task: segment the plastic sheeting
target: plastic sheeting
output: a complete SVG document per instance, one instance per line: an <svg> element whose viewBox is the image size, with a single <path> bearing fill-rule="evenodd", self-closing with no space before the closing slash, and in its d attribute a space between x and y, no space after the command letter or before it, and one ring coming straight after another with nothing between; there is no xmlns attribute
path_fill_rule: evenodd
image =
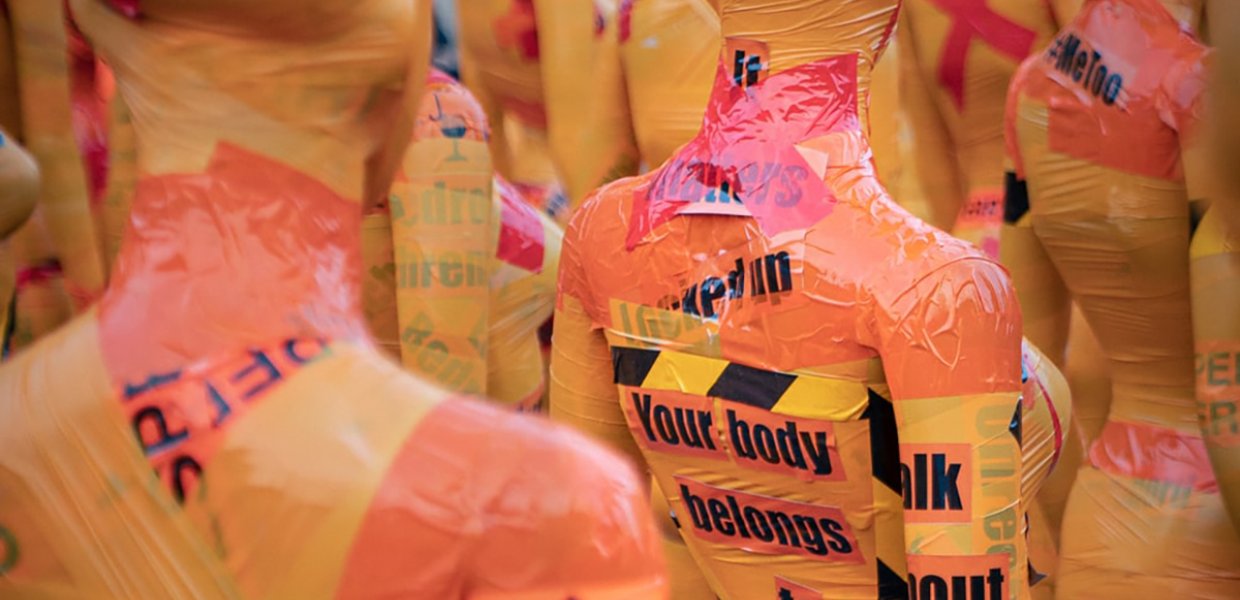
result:
<svg viewBox="0 0 1240 600"><path fill-rule="evenodd" d="M39 169L31 156L17 142L0 129L0 240L4 239L24 223L31 213L37 200L39 188Z"/></svg>
<svg viewBox="0 0 1240 600"><path fill-rule="evenodd" d="M656 168L669 158L679 147L694 137L700 127L713 80L720 46L719 18L708 0L623 0L620 4L617 32L630 113L631 124L643 163L650 168Z"/></svg>
<svg viewBox="0 0 1240 600"><path fill-rule="evenodd" d="M26 224L9 240L16 270L15 322L9 342L12 349L21 349L60 325L98 298L103 288L104 276L87 179L72 122L74 108L71 104L69 50L62 1L10 0L7 4L16 67L21 126L15 133L40 165L41 184L38 208Z"/></svg>
<svg viewBox="0 0 1240 600"><path fill-rule="evenodd" d="M560 181L574 207L594 188L621 175L633 174L637 166L635 142L627 128L628 109L618 57L617 0L562 2L555 0L458 0L461 35L461 77L482 103L493 127L492 147L497 171L516 184L550 185Z"/></svg>
<svg viewBox="0 0 1240 600"><path fill-rule="evenodd" d="M450 598L659 598L665 596L658 542L641 482L625 463L571 431L445 393L404 372L380 354L364 333L359 274L362 205L375 188L390 186L391 148L406 148L428 59L427 4L387 0L127 2L135 21L98 0L73 0L74 14L89 40L112 67L133 119L140 175L124 242L110 286L97 307L0 368L0 408L6 428L0 438L0 597L228 598L401 597Z"/></svg>
<svg viewBox="0 0 1240 600"><path fill-rule="evenodd" d="M1156 0L1093 0L1047 47L1021 65L1009 99L1009 142L1019 175L1027 180L1027 206L1008 204L1013 217L1025 212L1032 233L1088 319L1112 367L1113 395L1108 419L1090 448L1063 517L1059 597L1117 598L1156 597L1232 598L1240 594L1240 542L1228 524L1199 427L1193 391L1193 344L1189 279L1189 199L1204 197L1200 181L1192 178L1196 142L1191 130L1201 117L1206 49L1182 28L1196 20L1178 21Z"/></svg>
<svg viewBox="0 0 1240 600"><path fill-rule="evenodd" d="M995 586L995 597L1027 598L1028 586L1022 494L1032 494L1057 452L1052 411L1024 410L1019 309L1005 272L976 250L914 219L894 204L877 182L864 136L864 97L874 60L895 25L896 1L766 3L723 1L724 50L701 132L662 167L646 175L612 183L586 202L569 226L562 257L552 373L551 415L606 440L647 464L668 500L681 534L715 593L726 599L767 597L908 598L910 585L926 597L955 578Z"/></svg>
<svg viewBox="0 0 1240 600"><path fill-rule="evenodd" d="M419 112L412 145L395 184L389 205L363 221L364 273L364 309L379 344L403 359L405 366L450 390L486 394L502 403L535 410L545 391L544 366L536 330L552 315L561 230L548 216L532 206L539 202L491 172L486 142L489 130L484 113L466 89L444 74L433 72Z"/></svg>
<svg viewBox="0 0 1240 600"><path fill-rule="evenodd" d="M1240 289L1236 286L1240 269L1240 209L1233 191L1213 195L1213 202L1194 238L1191 245L1193 314L1197 359L1197 391L1199 416L1218 482L1234 528L1240 530L1240 423L1237 416L1237 374L1234 367L1234 356L1240 349L1240 324L1236 307L1240 302ZM1234 190L1240 170L1235 169L1240 130L1235 127L1236 112L1228 108L1236 106L1240 83L1240 6L1233 3L1212 2L1207 7L1210 38L1217 48L1214 57L1211 93L1214 97L1207 134L1213 148L1214 182L1220 190ZM1229 353L1233 358L1231 370L1226 366Z"/></svg>
<svg viewBox="0 0 1240 600"><path fill-rule="evenodd" d="M981 247L989 256L998 257L1003 195L1003 128L1004 102L1010 79L1020 62L1036 49L1044 47L1063 22L1070 18L1079 0L908 0L905 4L907 26L900 35L907 59L916 62L915 79L907 83L909 114L913 119L918 171L930 210L931 223Z"/></svg>

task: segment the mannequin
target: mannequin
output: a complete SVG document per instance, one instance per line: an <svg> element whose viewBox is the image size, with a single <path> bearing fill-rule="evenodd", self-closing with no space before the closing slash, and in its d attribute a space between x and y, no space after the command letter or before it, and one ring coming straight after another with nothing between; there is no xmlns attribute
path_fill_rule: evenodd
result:
<svg viewBox="0 0 1240 600"><path fill-rule="evenodd" d="M931 213L930 223L981 247L989 256L998 257L999 229L1002 223L1003 165L1003 110L1008 81L1021 61L1036 48L1044 47L1062 23L1071 17L1081 0L908 0L905 4L908 26L900 33L906 58L918 66L911 75L921 80L910 82L909 114L913 121L918 171Z"/></svg>
<svg viewBox="0 0 1240 600"><path fill-rule="evenodd" d="M1026 221L1068 293L1077 301L1111 363L1113 395L1108 418L1078 474L1064 514L1058 593L1061 598L1195 597L1230 598L1240 594L1240 541L1229 527L1199 428L1193 394L1193 364L1189 288L1189 200L1204 199L1196 158L1199 151L1193 133L1202 109L1206 49L1190 34L1200 15L1199 3L1146 0L1090 0L1044 52L1029 58L1014 77L1008 108L1009 147L1018 179L1027 180L1027 202L1008 205L1011 215ZM1075 66L1093 60L1088 79Z"/></svg>
<svg viewBox="0 0 1240 600"><path fill-rule="evenodd" d="M551 0L458 0L462 81L478 96L492 126L492 150L497 171L515 184L553 185L561 182L571 206L576 206L592 189L619 176L632 173L637 165L635 143L625 127L628 111L617 55L617 0L562 2ZM571 207L550 206L553 215L566 220Z"/></svg>
<svg viewBox="0 0 1240 600"><path fill-rule="evenodd" d="M377 210L363 220L363 237L366 250L363 288L369 327L383 348L401 358L405 367L453 391L483 393L504 404L523 410L537 410L545 393L544 364L536 329L552 315L561 231L549 216L530 205L516 187L491 172L487 142L489 131L485 115L468 90L443 73L433 70L415 122L414 139L392 191L391 206ZM425 277L426 262L438 269L442 277ZM366 245L368 235L379 241Z"/></svg>
<svg viewBox="0 0 1240 600"><path fill-rule="evenodd" d="M932 595L944 576L991 577L997 598L1028 598L1029 581L1019 504L1046 474L1056 450L1048 435L1021 448L1011 432L1014 413L1032 430L1052 431L1052 410L1019 407L1022 367L1019 309L1004 271L971 247L922 223L892 203L876 180L863 132L871 70L895 23L897 2L791 3L722 0L724 45L702 131L659 169L600 188L574 217L565 235L555 327L550 414L623 449L650 468L713 592L724 598L908 598L910 587ZM914 490L935 448L948 448L969 479L960 492L974 504L933 503ZM985 528L981 514L1009 515L1009 526ZM982 457L1005 463L1001 470L979 468Z"/></svg>
<svg viewBox="0 0 1240 600"><path fill-rule="evenodd" d="M39 188L39 170L31 156L12 138L6 134L4 127L0 127L0 202L0 312L0 346L0 359L8 353L7 345L15 283L15 275L7 241L10 235L28 219L37 201Z"/></svg>
<svg viewBox="0 0 1240 600"><path fill-rule="evenodd" d="M1220 362L1240 349L1240 325L1235 308L1240 297L1237 275L1240 271L1240 213L1233 192L1218 194L1197 230L1191 245L1191 272L1195 342L1198 365L1196 379L1199 418L1223 499L1226 503L1233 527L1240 529L1240 441L1235 423L1236 388L1235 379L1219 372ZM1211 93L1213 97L1210 132L1214 152L1215 184L1222 190L1235 190L1238 173L1235 168L1238 151L1234 107L1240 92L1240 40L1235 36L1240 30L1240 11L1233 2L1211 2L1207 6L1211 42L1216 44Z"/></svg>
<svg viewBox="0 0 1240 600"><path fill-rule="evenodd" d="M664 597L658 543L636 475L615 457L567 431L445 393L391 365L368 340L359 303L360 221L365 207L385 196L408 140L428 60L428 4L389 0L161 0L121 1L73 0L73 14L87 38L116 72L119 90L133 114L140 178L115 272L98 306L0 368L0 407L10 427L0 437L1 541L21 547L0 582L3 597L60 594L76 597L292 597L563 598Z"/></svg>
<svg viewBox="0 0 1240 600"><path fill-rule="evenodd" d="M0 14L0 86L7 92L0 94L0 139L4 140L0 148L0 204L0 359L7 355L16 280L12 255L8 238L28 220L36 205L39 189L39 170L33 159L19 144L13 135L21 130L15 54L7 15Z"/></svg>
<svg viewBox="0 0 1240 600"><path fill-rule="evenodd" d="M103 273L99 242L95 231L86 175L74 136L67 46L62 2L46 2L42 0L12 0L7 3L7 16L11 20L21 122L21 130L14 130L40 166L40 197L34 214L10 241L16 269L16 307L10 346L16 352L61 325L98 298L103 288Z"/></svg>
<svg viewBox="0 0 1240 600"><path fill-rule="evenodd" d="M630 110L630 126L636 139L643 170L657 168L697 133L710 93L719 56L719 16L715 4L707 0L628 0L620 3L618 28L620 54ZM894 49L888 48L875 68L872 83L874 90L869 99L873 112L885 116L868 123L868 133L878 177L901 205L913 209L905 200L917 197L912 170L906 167L899 141L900 115L899 71L903 68ZM665 527L666 550L673 587L673 597L691 600L698 598L715 599L704 580L696 575L697 570L674 525L667 517L666 501L660 497L652 499Z"/></svg>

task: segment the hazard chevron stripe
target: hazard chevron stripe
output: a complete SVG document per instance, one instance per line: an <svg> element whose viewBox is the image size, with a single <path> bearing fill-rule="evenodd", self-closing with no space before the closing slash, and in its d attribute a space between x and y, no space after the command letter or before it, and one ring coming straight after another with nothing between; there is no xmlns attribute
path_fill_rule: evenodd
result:
<svg viewBox="0 0 1240 600"><path fill-rule="evenodd" d="M907 571L904 553L901 507L902 503L898 438L893 404L882 392L859 382L802 374L766 370L719 359L666 350L613 346L612 351L615 384L654 390L667 390L731 401L791 416L832 421L869 420L874 503L886 517L876 522L876 565L877 597L881 600L907 597Z"/></svg>
<svg viewBox="0 0 1240 600"><path fill-rule="evenodd" d="M717 359L676 352L617 346L612 346L614 382L619 385L674 391L729 400L781 414L806 418L835 421L859 420L871 402L869 391L864 383L811 375L765 370Z"/></svg>

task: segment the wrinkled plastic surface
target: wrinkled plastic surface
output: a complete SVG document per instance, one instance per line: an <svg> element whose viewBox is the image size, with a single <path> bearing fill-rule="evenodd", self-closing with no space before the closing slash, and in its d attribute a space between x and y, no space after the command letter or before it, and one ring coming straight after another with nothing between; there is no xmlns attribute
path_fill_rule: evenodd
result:
<svg viewBox="0 0 1240 600"><path fill-rule="evenodd" d="M543 361L536 329L552 315L561 231L549 217L533 207L540 199L527 200L521 191L490 171L486 144L488 129L485 116L466 89L442 73L433 73L421 108L412 145L390 199L390 209L365 218L362 233L392 240L365 259L365 302L369 325L382 346L401 357L405 366L450 390L483 393L502 403L526 409L536 408L545 388Z"/></svg>
<svg viewBox="0 0 1240 600"><path fill-rule="evenodd" d="M123 99L117 94L110 99L107 113L108 123L108 166L102 209L104 260L110 274L115 265L116 257L120 249L138 179L136 148L131 114Z"/></svg>
<svg viewBox="0 0 1240 600"><path fill-rule="evenodd" d="M133 114L141 175L114 277L99 306L0 368L0 406L6 425L0 443L0 543L4 544L0 597L224 598L407 597L444 598L661 598L664 594L658 543L640 481L618 458L565 429L444 393L385 360L364 333L359 274L362 198L383 173L392 139L409 138L413 116L403 90L420 97L429 44L427 4L388 0L229 2L142 1L135 21L96 0L73 0L73 12L88 39L116 71L120 91ZM296 18L271 20L269 11Z"/></svg>
<svg viewBox="0 0 1240 600"><path fill-rule="evenodd" d="M1227 521L1199 427L1193 391L1193 330L1190 312L1188 199L1199 197L1191 178L1186 181L1186 159L1195 144L1192 130L1202 111L1205 49L1155 0L1093 0L1048 46L1028 59L1015 77L1009 103L1009 144L1018 174L1028 181L1028 208L1008 206L1010 216L1027 219L1038 247L1051 258L1066 290L1076 299L1111 363L1113 393L1108 420L1091 446L1069 499L1064 518L1058 592L1064 598L1192 597L1229 599L1240 594L1240 543Z"/></svg>
<svg viewBox="0 0 1240 600"><path fill-rule="evenodd" d="M668 159L672 153L696 134L709 96L719 52L719 17L709 0L625 0L620 3L618 33L633 130L636 137L642 163L649 168L656 168ZM889 190L905 190L905 172L900 145L903 121L900 115L899 74L900 62L890 48L876 67L873 79L874 89L867 101L872 111L883 117L869 122L869 135L880 179Z"/></svg>
<svg viewBox="0 0 1240 600"><path fill-rule="evenodd" d="M1055 439L1052 414L1020 409L1021 371L1020 313L1005 272L976 250L914 219L893 203L875 179L858 100L896 16L896 2L784 3L777 8L754 2L723 2L725 50L700 134L657 171L603 187L575 216L564 239L552 371L551 415L607 440L647 463L668 501L684 538L715 593L724 598L794 597L907 598L910 584L924 591L954 576L990 577L1004 598L1029 597L1020 485L1044 477L1056 444L1016 439L1026 431L1042 440ZM933 468L956 473L960 503L932 493L925 479Z"/></svg>
<svg viewBox="0 0 1240 600"><path fill-rule="evenodd" d="M916 63L909 101L917 152L918 168L933 224L981 247L989 256L997 257L1003 193L1003 127L1004 101L1009 81L1021 61L1036 49L1044 46L1080 0L1049 2L1045 0L908 0L905 5L907 27L902 36L907 58Z"/></svg>

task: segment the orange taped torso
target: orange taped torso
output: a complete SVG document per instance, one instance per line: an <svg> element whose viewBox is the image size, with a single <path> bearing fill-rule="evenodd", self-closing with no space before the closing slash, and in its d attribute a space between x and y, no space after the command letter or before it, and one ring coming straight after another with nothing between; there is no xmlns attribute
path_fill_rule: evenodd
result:
<svg viewBox="0 0 1240 600"><path fill-rule="evenodd" d="M112 391L100 358L96 321L88 314L0 369L4 410L23 410L24 424L4 434L1 480L11 492L0 506L0 550L8 551L0 594L100 597L131 593L139 597L375 597L478 598L519 589L568 594L615 589L619 597L655 597L659 579L652 527L646 520L590 511L620 497L641 507L643 491L625 465L570 432L470 400L446 398L444 393L404 374L370 348L347 341L282 340L158 375ZM63 502L74 499L88 509L65 514ZM76 377L64 377L63 365L74 364ZM348 382L347 403L340 394L341 383ZM537 474L523 467L540 464Z"/></svg>
<svg viewBox="0 0 1240 600"><path fill-rule="evenodd" d="M912 218L894 204L876 181L856 113L857 54L808 63L744 86L731 86L734 71L720 67L704 130L657 171L604 187L574 218L564 242L574 253L561 280L562 301L580 302L610 345L621 406L630 431L670 503L680 530L717 593L729 598L791 597L906 598L902 507L915 506L928 521L965 519L980 498L936 496L922 485L934 468L960 474L957 460L968 459L968 444L928 444L902 458L890 388L930 386L912 393L932 397L984 392L978 389L935 389L932 380L911 384L918 358L882 365L877 350L895 330L940 322L945 316L915 309L912 288L948 269L986 262L975 250ZM1005 385L990 374L1010 351L999 350L991 362L956 366L977 370L976 386ZM999 285L981 270L974 272L979 286Z"/></svg>

